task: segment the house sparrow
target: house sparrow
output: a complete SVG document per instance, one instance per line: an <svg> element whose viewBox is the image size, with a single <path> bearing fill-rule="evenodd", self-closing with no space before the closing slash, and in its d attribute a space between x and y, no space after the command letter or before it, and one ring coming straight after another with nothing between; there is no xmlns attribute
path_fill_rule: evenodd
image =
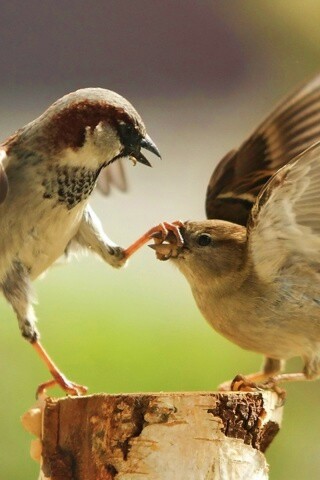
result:
<svg viewBox="0 0 320 480"><path fill-rule="evenodd" d="M58 100L39 117L19 130L0 145L0 289L15 311L23 337L30 342L50 370L54 379L41 386L45 388L57 383L68 393L77 394L85 392L87 388L70 381L59 371L39 341L39 333L35 325L36 319L32 305L33 301L31 283L44 272L62 256L68 254L78 248L87 249L97 254L113 267L122 267L130 255L130 249L125 250L112 242L104 232L99 220L87 202L97 182L107 191L110 180L116 183L114 173L112 178L101 178L105 170L125 156L135 162L151 165L141 152L142 147L160 157L158 149L147 134L142 119L130 103L118 94L101 88L85 88L69 94ZM124 187L124 177L120 167L119 187Z"/></svg>
<svg viewBox="0 0 320 480"><path fill-rule="evenodd" d="M170 259L185 276L190 285L197 304L203 315L215 330L243 348L261 353L266 356L263 371L247 377L246 381L263 383L273 377L275 382L294 380L314 379L320 375L320 221L320 143L317 143L278 171L260 192L251 212L247 227L222 220L208 220L200 222L187 221L177 228L184 242L179 244L170 230L166 237L167 243L160 242L152 245L161 261ZM284 365L285 360L299 355L304 361L303 373L279 374Z"/></svg>
<svg viewBox="0 0 320 480"><path fill-rule="evenodd" d="M239 149L228 154L220 163L213 174L207 191L206 208L209 220L198 222L189 221L163 224L150 230L142 239L155 237L155 244L151 246L160 260L171 260L187 278L200 311L215 330L243 348L262 353L266 357L262 371L248 376L241 382L232 384L235 389L266 382L273 376L273 382L313 379L320 375L320 197L320 143L313 144L320 136L320 75L289 97L255 132ZM285 360L299 355L304 361L303 373L281 374ZM230 388L230 381L222 387Z"/></svg>

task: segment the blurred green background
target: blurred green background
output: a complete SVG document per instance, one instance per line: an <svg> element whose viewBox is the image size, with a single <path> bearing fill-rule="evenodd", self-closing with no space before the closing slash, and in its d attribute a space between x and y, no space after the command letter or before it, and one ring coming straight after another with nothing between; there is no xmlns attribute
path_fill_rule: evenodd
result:
<svg viewBox="0 0 320 480"><path fill-rule="evenodd" d="M163 155L163 161L152 160L154 169L126 166L131 190L125 195L115 191L107 200L95 193L92 203L111 238L125 247L151 226L163 220L203 219L206 184L214 166L227 151L240 143L283 95L320 70L320 3L316 0L204 1L135 0L44 2L33 0L22 2L5 0L1 3L0 90L2 139L39 114L55 99L74 89L87 86L100 86L115 90L127 97L136 106ZM115 271L92 257L51 269L45 279L36 282L39 303L37 310L43 342L58 364L71 379L89 386L91 392L116 392L188 390L214 390L218 384L238 373L250 373L260 368L261 356L243 351L217 335L206 323L198 312L184 278L168 263L157 262L151 252L145 247L123 271ZM30 435L23 431L18 417L33 404L36 385L48 379L47 373L29 345L20 338L15 318L2 297L0 303L1 328L0 365L1 377L0 480L37 479L38 466L29 458ZM320 382L289 385L283 428L267 453L271 479L316 479L320 478L319 414ZM293 360L288 367L292 371L301 369L300 360Z"/></svg>

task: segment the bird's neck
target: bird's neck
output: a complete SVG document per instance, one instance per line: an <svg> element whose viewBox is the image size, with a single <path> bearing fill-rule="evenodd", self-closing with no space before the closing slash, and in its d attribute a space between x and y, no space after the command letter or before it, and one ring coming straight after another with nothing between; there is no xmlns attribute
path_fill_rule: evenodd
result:
<svg viewBox="0 0 320 480"><path fill-rule="evenodd" d="M227 275L218 281L212 278L199 284L198 282L189 282L192 290L193 295L199 309L208 322L220 333L236 343L240 344L235 336L235 331L241 318L246 318L250 321L249 317L255 309L255 305L261 296L261 291L259 291L259 283L256 281L255 274L248 263L241 271L236 272L232 275ZM243 343L243 347L247 348Z"/></svg>
<svg viewBox="0 0 320 480"><path fill-rule="evenodd" d="M235 293L243 289L245 289L247 284L251 283L252 270L249 264L244 261L242 268L229 272L222 276L215 276L214 274L208 275L199 275L198 271L196 276L185 274L195 296L200 297L202 296L206 298L210 297L216 299L220 299L226 296L231 296Z"/></svg>
<svg viewBox="0 0 320 480"><path fill-rule="evenodd" d="M23 185L24 195L29 185L34 195L40 195L44 201L50 201L51 205L64 205L69 210L88 198L94 189L101 167L85 166L73 165L64 161L60 161L60 157L48 160L42 153L24 149L18 152L13 156L7 171L10 185L12 185L12 190L18 194ZM23 179L22 183L19 179Z"/></svg>

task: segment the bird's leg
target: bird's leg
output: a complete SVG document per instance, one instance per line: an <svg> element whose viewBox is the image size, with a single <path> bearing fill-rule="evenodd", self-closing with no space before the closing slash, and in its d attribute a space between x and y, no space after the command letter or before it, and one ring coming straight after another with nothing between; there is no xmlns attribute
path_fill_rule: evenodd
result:
<svg viewBox="0 0 320 480"><path fill-rule="evenodd" d="M261 372L257 372L246 376L238 375L231 381L225 382L218 387L219 391L251 391L255 390L259 386L265 384L271 379L275 379L275 374L278 374L284 367L284 361L267 357L264 362L263 367Z"/></svg>
<svg viewBox="0 0 320 480"><path fill-rule="evenodd" d="M284 361L270 358L266 358L263 370L264 371L244 377L240 375L236 376L231 383L227 382L219 386L219 390L245 391L268 390L272 390L277 393L282 403L286 396L286 391L278 385L282 383L314 380L320 376L320 360L316 357L310 360L307 359L305 365L303 372L293 373L280 373L284 367Z"/></svg>
<svg viewBox="0 0 320 480"><path fill-rule="evenodd" d="M87 388L74 383L66 379L53 362L43 348L39 341L39 333L35 326L36 318L32 305L31 285L26 268L19 262L15 262L11 271L2 283L1 286L4 295L13 308L17 316L19 327L23 337L32 345L39 355L42 360L48 368L54 379L39 387L37 391L39 393L46 387L56 384L68 393L78 395L85 393Z"/></svg>
<svg viewBox="0 0 320 480"><path fill-rule="evenodd" d="M106 262L115 268L119 268L125 264L127 259L126 259L123 248L113 243L105 233L99 219L90 206L87 206L84 212L79 229L75 236L70 243L67 250L72 250L74 243L83 247L97 254Z"/></svg>
<svg viewBox="0 0 320 480"><path fill-rule="evenodd" d="M265 390L270 391L274 391L278 396L280 400L279 406L282 406L285 400L286 396L286 391L278 385L280 384L290 382L314 380L315 377L309 377L303 372L298 373L279 373L276 375L270 376L266 380L265 378L259 381L252 384L252 388L250 390L250 383L246 389L246 387L242 388L244 384L243 383L241 387L241 378L237 389L235 390L248 391ZM233 382L233 387L238 386L235 378Z"/></svg>
<svg viewBox="0 0 320 480"><path fill-rule="evenodd" d="M40 395L48 388L58 385L67 393L74 395L84 395L87 391L87 387L77 384L68 380L62 372L58 368L48 354L42 345L39 341L36 341L31 344L41 359L45 364L50 372L54 380L50 380L38 386L37 393L37 397Z"/></svg>
<svg viewBox="0 0 320 480"><path fill-rule="evenodd" d="M308 378L303 372L300 372L296 373L284 373L277 375L274 376L269 379L270 380L270 384L274 383L276 384L278 383L289 382L304 381L312 380L314 379ZM268 384L268 381L265 383Z"/></svg>
<svg viewBox="0 0 320 480"><path fill-rule="evenodd" d="M315 356L311 358L305 358L305 363L304 367L303 372L293 373L280 373L271 377L270 382L275 384L287 382L306 381L310 380L314 380L320 376L320 357Z"/></svg>
<svg viewBox="0 0 320 480"><path fill-rule="evenodd" d="M124 265L131 256L146 243L151 239L158 237L160 242L164 241L169 232L173 232L178 246L183 246L183 239L179 230L184 224L180 221L176 221L172 223L164 222L150 229L136 241L126 249L116 245L108 238L103 229L100 221L89 205L85 211L78 231L68 248L72 250L72 243L74 242L96 253L105 261L114 267L118 268Z"/></svg>
<svg viewBox="0 0 320 480"><path fill-rule="evenodd" d="M179 228L183 226L183 222L179 221L176 221L171 223L163 222L155 226L150 229L130 246L124 250L124 255L127 260L131 256L146 243L151 239L156 239L162 242L165 240L169 232L173 233L175 237L177 246L181 246L185 243L179 230Z"/></svg>

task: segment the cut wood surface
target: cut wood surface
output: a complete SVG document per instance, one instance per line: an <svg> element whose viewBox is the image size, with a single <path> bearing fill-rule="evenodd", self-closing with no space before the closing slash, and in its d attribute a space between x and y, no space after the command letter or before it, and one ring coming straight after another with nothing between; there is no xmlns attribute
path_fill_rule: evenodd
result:
<svg viewBox="0 0 320 480"><path fill-rule="evenodd" d="M268 467L263 453L279 430L282 412L278 396L272 392L233 392L221 393L192 392L188 393L152 393L109 395L103 394L81 397L68 397L60 399L47 398L42 419L42 463L40 479L61 480L213 480L268 479Z"/></svg>

